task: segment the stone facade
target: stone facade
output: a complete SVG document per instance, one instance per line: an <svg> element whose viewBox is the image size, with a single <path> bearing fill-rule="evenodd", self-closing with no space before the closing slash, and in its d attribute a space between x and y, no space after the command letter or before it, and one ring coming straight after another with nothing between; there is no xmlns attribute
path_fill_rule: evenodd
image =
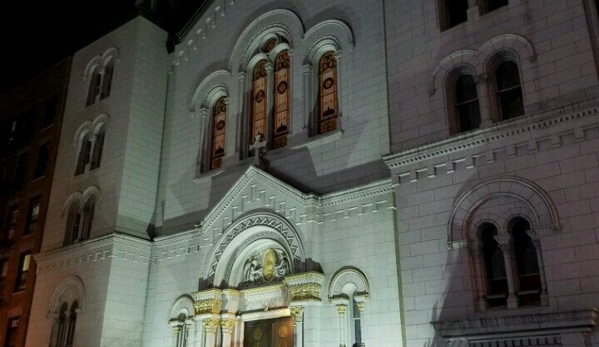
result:
<svg viewBox="0 0 599 347"><path fill-rule="evenodd" d="M597 43L597 9L592 1L467 1L462 18L446 9L461 1L391 1L297 2L216 0L188 24L171 54L166 52L167 32L140 16L77 52L73 59L61 137L41 253L35 257L38 268L27 346L240 346L264 343L258 323L278 330L281 343L290 343L286 322L293 322L293 345L508 346L599 346L596 330L598 290L599 149ZM510 85L504 88L500 71L509 71ZM76 305L76 310L64 312L64 304Z"/></svg>

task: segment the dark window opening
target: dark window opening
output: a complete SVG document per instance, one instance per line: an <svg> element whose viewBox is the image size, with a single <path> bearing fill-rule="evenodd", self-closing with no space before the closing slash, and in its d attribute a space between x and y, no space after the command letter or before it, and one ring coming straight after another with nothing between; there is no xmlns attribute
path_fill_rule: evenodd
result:
<svg viewBox="0 0 599 347"><path fill-rule="evenodd" d="M50 147L49 143L45 143L47 144L44 144L39 148L37 161L34 173L34 178L39 178L45 175L46 173L46 168L48 163L48 159L50 151Z"/></svg>
<svg viewBox="0 0 599 347"><path fill-rule="evenodd" d="M17 344L17 335L20 321L20 317L14 317L9 319L6 331L4 347L15 347Z"/></svg>
<svg viewBox="0 0 599 347"><path fill-rule="evenodd" d="M456 103L455 109L458 126L457 125L458 132L466 132L478 128L481 122L479 104L477 96L476 84L473 77L469 75L464 75L456 81L455 95Z"/></svg>
<svg viewBox="0 0 599 347"><path fill-rule="evenodd" d="M489 306L493 307L506 305L506 301L508 294L508 283L503 252L495 238L498 233L496 228L493 224L485 223L479 228L481 237L487 288L487 293L486 298Z"/></svg>
<svg viewBox="0 0 599 347"><path fill-rule="evenodd" d="M508 4L508 0L486 0L486 7L484 10L485 13L493 11L501 7L509 5Z"/></svg>
<svg viewBox="0 0 599 347"><path fill-rule="evenodd" d="M56 112L57 104L57 96L58 95L54 94L47 99L45 104L43 117L42 120L42 128L46 128L52 125L54 121Z"/></svg>
<svg viewBox="0 0 599 347"><path fill-rule="evenodd" d="M520 80L518 68L517 64L511 61L507 61L500 64L495 71L497 88L497 95L502 121L520 116L524 114L522 90Z"/></svg>
<svg viewBox="0 0 599 347"><path fill-rule="evenodd" d="M15 292L21 291L25 289L28 276L30 267L31 258L31 254L29 252L21 254L19 265L18 272L15 284Z"/></svg>
<svg viewBox="0 0 599 347"><path fill-rule="evenodd" d="M512 223L511 232L513 240L514 253L516 263L517 277L518 293L520 305L537 304L540 302L541 285L540 270L538 261L536 248L527 232L531 228L527 220L520 218L516 218Z"/></svg>
<svg viewBox="0 0 599 347"><path fill-rule="evenodd" d="M27 221L26 227L24 231L24 235L30 234L36 231L38 227L38 222L40 210L40 197L36 197L31 199L30 204L30 208Z"/></svg>
<svg viewBox="0 0 599 347"><path fill-rule="evenodd" d="M16 188L20 188L24 182L27 174L28 154L27 152L20 154L17 159L17 162L16 169L13 182L15 187Z"/></svg>
<svg viewBox="0 0 599 347"><path fill-rule="evenodd" d="M442 29L445 30L451 28L460 24L467 21L468 0L442 0L442 7L441 11L442 15Z"/></svg>

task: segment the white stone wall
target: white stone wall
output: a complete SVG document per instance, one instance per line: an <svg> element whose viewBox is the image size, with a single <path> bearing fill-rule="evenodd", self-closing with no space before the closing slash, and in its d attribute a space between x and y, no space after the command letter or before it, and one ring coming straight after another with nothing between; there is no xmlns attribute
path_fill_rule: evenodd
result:
<svg viewBox="0 0 599 347"><path fill-rule="evenodd" d="M216 1L197 22L171 56L173 62L172 73L169 78L169 93L163 162L164 181L161 185L161 195L165 224L162 232L168 233L191 226L193 222L191 215L204 215L223 194L249 163L244 161L240 170L234 167L240 156L239 148L240 118L249 116L240 111L239 71L240 57L252 37L270 25L279 23L289 28L291 40L291 82L292 86L291 133L288 146L267 154L268 166L283 178L288 178L307 190L327 192L383 178L388 175L379 158L389 151L382 16L382 2L346 1L341 5L315 1L302 1L286 7L275 1L262 2L260 6L246 1ZM303 66L310 48L317 39L332 34L336 35L341 47L341 58L338 66L339 80L340 127L343 133L340 139L312 148L292 148L310 141L305 125L306 121ZM225 69L229 75L221 78L229 92L225 168L225 173L193 184L198 175L196 164L200 150L200 100L194 105L193 98L197 88L210 74ZM329 29L315 29L318 24L331 19L339 20L347 24L353 35L353 48L348 40L349 33L337 25L333 31ZM194 117L189 116L191 109L195 109ZM247 78L248 83L252 79L249 71Z"/></svg>

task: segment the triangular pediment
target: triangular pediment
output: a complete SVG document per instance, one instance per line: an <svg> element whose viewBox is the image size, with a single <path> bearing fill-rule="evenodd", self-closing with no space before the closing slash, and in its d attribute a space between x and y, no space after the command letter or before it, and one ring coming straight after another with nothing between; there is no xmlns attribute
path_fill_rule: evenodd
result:
<svg viewBox="0 0 599 347"><path fill-rule="evenodd" d="M201 223L203 231L214 230L214 234L220 234L239 217L252 211L266 210L290 219L291 223L299 223L300 219L307 207L320 205L320 198L317 194L305 193L255 166L251 165L237 180L205 217ZM253 223L257 221L253 219L245 223ZM273 224L273 228L281 227Z"/></svg>

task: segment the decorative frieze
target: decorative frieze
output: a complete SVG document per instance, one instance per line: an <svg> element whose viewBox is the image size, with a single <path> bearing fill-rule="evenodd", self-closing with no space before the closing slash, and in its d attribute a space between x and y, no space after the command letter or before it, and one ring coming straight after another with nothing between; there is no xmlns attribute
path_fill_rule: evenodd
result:
<svg viewBox="0 0 599 347"><path fill-rule="evenodd" d="M289 289L292 302L307 302L320 303L322 294L322 284L324 280L324 275L316 272L307 272L288 276L282 281Z"/></svg>

